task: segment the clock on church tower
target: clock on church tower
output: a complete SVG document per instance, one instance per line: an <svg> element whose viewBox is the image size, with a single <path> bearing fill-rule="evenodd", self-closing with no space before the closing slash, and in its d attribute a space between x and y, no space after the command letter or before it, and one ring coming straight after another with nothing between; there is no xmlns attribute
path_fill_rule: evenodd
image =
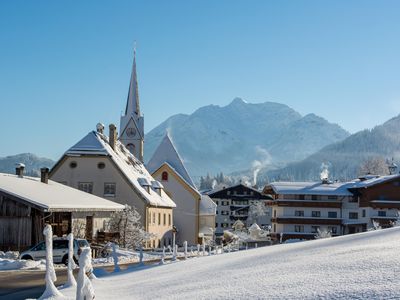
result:
<svg viewBox="0 0 400 300"><path fill-rule="evenodd" d="M134 137L136 134L136 129L132 127L128 127L130 128L127 128L126 133L128 137Z"/></svg>

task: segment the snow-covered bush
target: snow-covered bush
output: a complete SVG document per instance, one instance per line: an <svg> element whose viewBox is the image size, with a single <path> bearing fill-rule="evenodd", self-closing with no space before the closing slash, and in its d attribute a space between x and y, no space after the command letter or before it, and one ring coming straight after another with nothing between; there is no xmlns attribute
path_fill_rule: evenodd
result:
<svg viewBox="0 0 400 300"><path fill-rule="evenodd" d="M143 229L140 221L141 217L140 215L134 207L126 205L124 210L118 212L114 212L111 217L108 223L108 230L112 232L118 232L120 235L117 241L120 246L126 248L134 249L153 237L152 235L148 233Z"/></svg>
<svg viewBox="0 0 400 300"><path fill-rule="evenodd" d="M400 212L398 211L397 210L396 216L396 220L390 222L390 225L393 227L399 227L400 225Z"/></svg>
<svg viewBox="0 0 400 300"><path fill-rule="evenodd" d="M372 227L367 230L369 231L374 230L378 230L382 229L379 222L375 220L372 220Z"/></svg>
<svg viewBox="0 0 400 300"><path fill-rule="evenodd" d="M248 213L249 217L249 218L252 222L257 223L259 217L265 216L267 212L267 208L265 202L266 201L258 201L253 204L250 205Z"/></svg>
<svg viewBox="0 0 400 300"><path fill-rule="evenodd" d="M331 232L327 230L323 230L321 231L318 227L317 232L316 236L315 234L315 239L318 239L331 238L332 236Z"/></svg>

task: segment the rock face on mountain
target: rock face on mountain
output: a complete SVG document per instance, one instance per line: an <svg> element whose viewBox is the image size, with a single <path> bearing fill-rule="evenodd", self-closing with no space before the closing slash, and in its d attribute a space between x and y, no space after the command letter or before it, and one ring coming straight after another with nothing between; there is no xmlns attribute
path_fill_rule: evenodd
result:
<svg viewBox="0 0 400 300"><path fill-rule="evenodd" d="M255 160L268 160L268 164L275 167L282 166L290 162L301 160L327 145L345 139L349 134L338 125L330 123L324 119L313 114L303 116L286 105L270 102L256 104L248 103L237 97L228 105L223 107L211 105L200 108L190 115L179 114L171 117L145 135L145 162L149 159L165 134L168 131L177 149L190 173L195 177L208 173L216 173L222 171L226 173L241 170L250 169Z"/></svg>
<svg viewBox="0 0 400 300"><path fill-rule="evenodd" d="M381 125L377 126L371 130L364 130L356 133L339 142L327 146L303 160L299 162L288 164L285 168L260 173L259 179L278 180L318 180L321 169L321 164L323 163L329 166L330 180L347 180L355 178L359 175L360 166L372 158L393 159L398 163L400 160L400 115L393 118Z"/></svg>
<svg viewBox="0 0 400 300"><path fill-rule="evenodd" d="M21 163L25 164L25 174L29 176L40 176L40 168L45 167L51 168L55 162L50 159L45 158L41 158L31 153L24 153L21 154L10 156L0 158L0 173L8 173L15 174L16 164Z"/></svg>

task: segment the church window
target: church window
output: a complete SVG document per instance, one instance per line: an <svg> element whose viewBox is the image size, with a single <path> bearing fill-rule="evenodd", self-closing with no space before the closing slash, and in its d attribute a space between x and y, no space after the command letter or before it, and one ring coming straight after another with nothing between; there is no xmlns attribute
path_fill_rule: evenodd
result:
<svg viewBox="0 0 400 300"><path fill-rule="evenodd" d="M162 181L168 181L168 174L165 170L162 174Z"/></svg>
<svg viewBox="0 0 400 300"><path fill-rule="evenodd" d="M131 143L129 143L128 145L127 143L127 148L131 154L135 155L135 145Z"/></svg>

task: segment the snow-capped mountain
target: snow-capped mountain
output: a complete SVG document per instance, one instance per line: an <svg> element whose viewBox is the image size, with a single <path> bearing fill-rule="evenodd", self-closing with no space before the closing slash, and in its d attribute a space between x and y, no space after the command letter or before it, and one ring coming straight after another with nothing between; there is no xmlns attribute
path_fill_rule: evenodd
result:
<svg viewBox="0 0 400 300"><path fill-rule="evenodd" d="M299 162L291 163L282 169L264 172L261 172L260 179L268 177L269 180L317 180L321 171L321 163L329 165L330 180L348 180L357 177L360 170L360 166L369 159L374 158L381 158L381 160L389 159L393 158L396 162L400 162L400 115L370 130L368 129L353 134L342 141L327 146L303 160Z"/></svg>
<svg viewBox="0 0 400 300"><path fill-rule="evenodd" d="M229 105L222 107L214 105L205 106L200 108L190 115L179 114L171 117L146 134L145 143L145 160L148 161L164 135L168 132L184 161L189 171L194 177L206 174L208 172L214 173L222 171L226 173L251 168L253 160L268 160L268 165L276 167L281 166L293 161L300 160L317 151L327 145L345 139L349 134L337 124L330 123L324 119L313 114L304 116L287 106L279 103L269 102L255 104L246 102L239 98L235 98Z"/></svg>
<svg viewBox="0 0 400 300"><path fill-rule="evenodd" d="M30 153L24 153L5 157L0 157L0 173L9 173L14 174L15 172L16 164L21 163L25 164L26 169L25 170L26 175L35 176L40 176L40 168L45 167L51 168L55 163L51 159L38 157L37 155Z"/></svg>

